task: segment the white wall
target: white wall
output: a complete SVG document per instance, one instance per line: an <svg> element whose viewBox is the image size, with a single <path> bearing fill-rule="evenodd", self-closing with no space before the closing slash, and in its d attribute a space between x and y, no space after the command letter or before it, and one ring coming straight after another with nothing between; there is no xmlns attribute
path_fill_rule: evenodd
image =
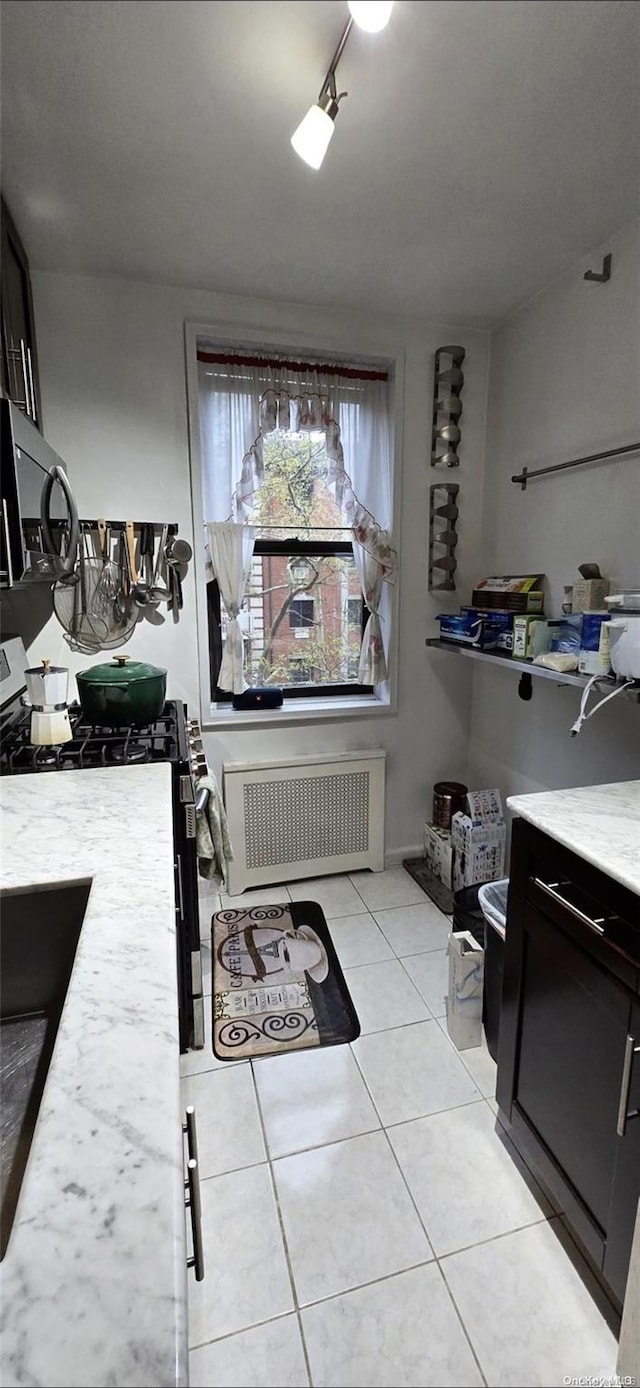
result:
<svg viewBox="0 0 640 1388"><path fill-rule="evenodd" d="M185 320L211 325L212 330L264 327L265 335L315 333L319 349L382 355L405 352L404 436L401 467L402 507L397 535L401 554L398 693L398 713L383 717L282 729L235 730L206 736L209 759L216 770L222 761L382 746L387 749L386 847L391 854L418 849L435 779L465 777L471 673L458 662L427 654L424 645L442 601L427 594L428 488L434 477L429 467L433 357L436 346L460 341L466 346L462 466L456 477L464 487L460 531L460 598L481 568L479 550L484 444L488 336L481 332L411 320L288 305L105 279L35 272L33 281L46 436L68 464L81 515L177 521L183 534L191 538L191 520L183 327ZM185 611L177 628L169 619L162 629L141 624L128 647L132 657L148 659L169 669L168 691L198 709L198 685L193 582L185 586ZM47 655L78 670L92 661L70 654L54 622L30 645L32 659Z"/></svg>
<svg viewBox="0 0 640 1388"><path fill-rule="evenodd" d="M532 469L640 439L640 227L637 223L609 239L492 334L482 544L484 573L546 573L551 612L559 615L563 585L574 582L580 562L597 561L616 587L640 588L640 458L619 459L557 474L530 483L524 494L509 478L525 464ZM530 704L517 699L517 680L507 672L478 665L474 671L469 772L474 785L500 785L505 794L610 781L640 775L640 708L623 696L594 717L577 738L568 735L579 705L579 691L538 680ZM613 252L612 278L607 285L584 282L585 269L600 269L604 252Z"/></svg>

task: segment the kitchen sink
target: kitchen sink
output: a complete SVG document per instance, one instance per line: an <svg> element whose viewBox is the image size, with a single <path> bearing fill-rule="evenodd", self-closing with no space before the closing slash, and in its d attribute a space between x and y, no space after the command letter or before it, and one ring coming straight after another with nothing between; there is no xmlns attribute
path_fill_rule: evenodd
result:
<svg viewBox="0 0 640 1388"><path fill-rule="evenodd" d="M91 886L90 879L58 886L0 891L0 1075L1 1097L0 1140L0 1260L5 1255L55 1042Z"/></svg>

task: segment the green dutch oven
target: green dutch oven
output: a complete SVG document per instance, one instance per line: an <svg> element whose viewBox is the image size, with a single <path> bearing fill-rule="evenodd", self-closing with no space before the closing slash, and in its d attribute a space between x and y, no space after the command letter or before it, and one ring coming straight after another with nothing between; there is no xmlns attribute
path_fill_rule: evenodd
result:
<svg viewBox="0 0 640 1388"><path fill-rule="evenodd" d="M159 717L165 703L167 671L142 662L132 661L127 655L117 655L111 664L100 664L77 674L78 695L84 716L92 725L116 727L148 724Z"/></svg>

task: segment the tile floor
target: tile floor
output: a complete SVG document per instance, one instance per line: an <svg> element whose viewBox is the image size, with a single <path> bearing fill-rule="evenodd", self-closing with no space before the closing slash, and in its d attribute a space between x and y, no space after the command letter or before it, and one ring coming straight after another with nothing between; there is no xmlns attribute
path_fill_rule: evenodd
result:
<svg viewBox="0 0 640 1388"><path fill-rule="evenodd" d="M448 1038L445 1017L447 921L402 868L308 881L233 898L233 903L313 899L322 904L360 1018L363 1034L353 1045L230 1064L215 1060L208 1031L206 1051L182 1057L183 1099L197 1106L206 1273L204 1283L189 1282L191 1388L426 1388L430 1385L555 1385L587 1375L609 1377L615 1373L616 1341L575 1267L577 1255L560 1222L505 1139L495 1132L495 1066L484 1046L459 1055ZM211 992L209 916L218 908L218 894L203 887L201 905L206 991Z"/></svg>

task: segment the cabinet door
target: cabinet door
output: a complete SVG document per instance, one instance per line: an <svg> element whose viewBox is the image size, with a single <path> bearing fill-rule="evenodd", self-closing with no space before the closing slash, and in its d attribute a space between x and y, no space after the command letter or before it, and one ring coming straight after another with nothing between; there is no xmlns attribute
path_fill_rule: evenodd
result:
<svg viewBox="0 0 640 1388"><path fill-rule="evenodd" d="M2 384L5 394L36 424L41 428L39 386L29 267L25 252L8 210L3 201L2 210L1 334L2 340Z"/></svg>
<svg viewBox="0 0 640 1388"><path fill-rule="evenodd" d="M606 1230L617 1151L617 1112L632 999L626 989L530 901L523 903L524 934L521 982L519 1048L514 1091L516 1107L553 1156L554 1163L603 1234Z"/></svg>
<svg viewBox="0 0 640 1388"><path fill-rule="evenodd" d="M636 1116L640 1108L640 1004L634 1003L628 1032L631 1064L628 1073L628 1083L620 1084L618 1092L619 1106L622 1110L619 1116L623 1120L624 1136L618 1135L612 1193L607 1225L607 1241L603 1269L607 1281L620 1301L624 1301L624 1296L640 1190L640 1116Z"/></svg>

